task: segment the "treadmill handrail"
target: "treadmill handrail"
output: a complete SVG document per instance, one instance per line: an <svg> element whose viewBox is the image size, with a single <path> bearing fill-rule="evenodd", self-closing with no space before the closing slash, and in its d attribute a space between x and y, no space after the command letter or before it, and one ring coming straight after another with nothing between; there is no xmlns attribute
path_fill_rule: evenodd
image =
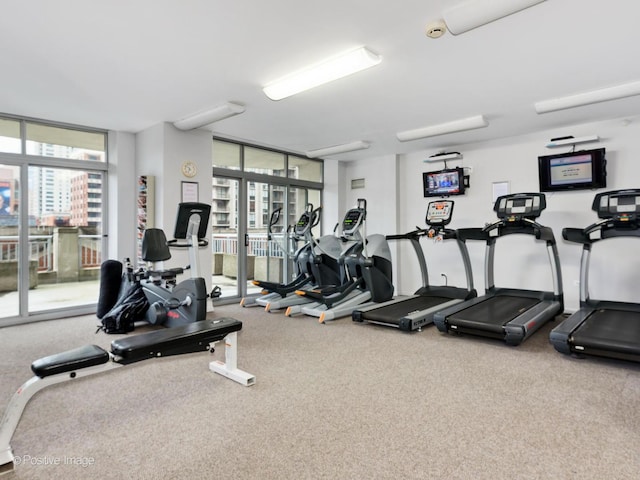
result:
<svg viewBox="0 0 640 480"><path fill-rule="evenodd" d="M481 227L468 227L466 228L461 228L457 230L457 235L458 239L463 241L470 240L478 240L485 241L489 240L489 235L485 228Z"/></svg>
<svg viewBox="0 0 640 480"><path fill-rule="evenodd" d="M416 230L411 231L403 234L397 234L385 235L386 240L405 240L420 239L421 237L433 235L434 236L441 235L443 239L458 239L457 230L450 229L439 227L431 227L427 229L416 227Z"/></svg>
<svg viewBox="0 0 640 480"><path fill-rule="evenodd" d="M416 230L402 234L394 234L384 236L388 240L406 240L415 239L419 238L428 234L428 231L429 230L417 227Z"/></svg>
<svg viewBox="0 0 640 480"><path fill-rule="evenodd" d="M640 229L637 224L633 223L628 226L623 226L618 223L614 222L611 218L603 219L584 228L565 227L562 232L563 238L567 241L586 245L590 245L600 240L618 237L640 237ZM600 238L592 238L591 234L600 231Z"/></svg>
<svg viewBox="0 0 640 480"><path fill-rule="evenodd" d="M502 219L490 224L485 225L485 227L475 227L458 229L458 238L462 240L479 240L488 242L498 236L505 236L511 234L526 234L533 235L538 239L543 240L550 244L555 244L556 240L553 231L550 227L544 226L528 218L524 218L516 224L506 221ZM491 233L498 229L497 235Z"/></svg>

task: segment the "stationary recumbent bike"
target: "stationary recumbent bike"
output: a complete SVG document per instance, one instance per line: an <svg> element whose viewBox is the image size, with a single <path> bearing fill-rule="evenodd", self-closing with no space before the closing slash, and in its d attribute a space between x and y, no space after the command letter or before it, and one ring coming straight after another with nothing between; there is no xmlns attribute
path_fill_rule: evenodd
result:
<svg viewBox="0 0 640 480"><path fill-rule="evenodd" d="M149 302L150 306L143 319L150 324L174 327L206 319L206 300L210 297L214 298L220 296L216 288L208 295L205 280L200 275L198 248L208 246L206 234L211 207L204 203L188 202L179 204L173 240L167 240L163 229L151 228L145 230L142 241L142 260L147 262L147 267L134 272L134 280L139 282ZM188 248L190 265L183 268L155 269L155 263L171 259L170 248ZM177 282L177 275L181 274L190 269L190 278Z"/></svg>

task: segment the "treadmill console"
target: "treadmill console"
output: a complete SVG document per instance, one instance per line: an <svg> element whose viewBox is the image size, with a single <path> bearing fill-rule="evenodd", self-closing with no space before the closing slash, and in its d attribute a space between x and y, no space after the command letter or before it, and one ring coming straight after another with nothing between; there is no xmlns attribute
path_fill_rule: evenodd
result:
<svg viewBox="0 0 640 480"><path fill-rule="evenodd" d="M599 218L604 219L610 219L623 224L629 222L635 222L640 212L640 190L636 189L629 189L600 193L596 195L593 202L592 209L597 212Z"/></svg>
<svg viewBox="0 0 640 480"><path fill-rule="evenodd" d="M454 205L454 201L450 200L443 200L439 201L433 201L428 204L426 219L426 224L430 226L438 226L442 227L447 225L451 222L452 213Z"/></svg>
<svg viewBox="0 0 640 480"><path fill-rule="evenodd" d="M520 194L512 194L499 197L494 206L494 211L496 211L498 218L511 222L518 221L525 218L530 219L534 219L540 216L541 212L546 208L546 202L544 193L522 193Z"/></svg>

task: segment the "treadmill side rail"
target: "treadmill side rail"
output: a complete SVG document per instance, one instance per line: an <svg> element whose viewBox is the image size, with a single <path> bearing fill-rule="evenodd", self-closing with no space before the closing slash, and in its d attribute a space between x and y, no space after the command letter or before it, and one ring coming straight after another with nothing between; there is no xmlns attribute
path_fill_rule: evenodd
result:
<svg viewBox="0 0 640 480"><path fill-rule="evenodd" d="M476 297L436 312L433 317L433 322L440 332L447 333L450 329L449 325L446 320L449 316L454 314L480 303L484 302L487 298L485 295L480 297Z"/></svg>
<svg viewBox="0 0 640 480"><path fill-rule="evenodd" d="M505 342L509 345L519 345L548 321L557 315L562 313L563 309L562 303L557 301L541 301L508 323L504 326L505 334Z"/></svg>
<svg viewBox="0 0 640 480"><path fill-rule="evenodd" d="M462 301L458 299L451 299L451 300L428 309L423 310L406 314L398 320L398 326L400 330L407 331L419 330L425 325L433 322L433 319L436 312L443 308L447 308L458 304Z"/></svg>
<svg viewBox="0 0 640 480"><path fill-rule="evenodd" d="M581 308L563 321L550 332L550 341L556 350L561 353L569 355L573 352L573 349L570 340L573 333L594 311L592 308Z"/></svg>

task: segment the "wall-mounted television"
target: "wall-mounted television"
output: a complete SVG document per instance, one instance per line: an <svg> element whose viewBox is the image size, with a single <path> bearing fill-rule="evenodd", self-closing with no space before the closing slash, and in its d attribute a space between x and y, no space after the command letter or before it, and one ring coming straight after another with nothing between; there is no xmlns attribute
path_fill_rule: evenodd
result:
<svg viewBox="0 0 640 480"><path fill-rule="evenodd" d="M540 192L548 192L570 190L606 188L606 167L605 148L572 152L538 157L539 180Z"/></svg>
<svg viewBox="0 0 640 480"><path fill-rule="evenodd" d="M465 189L464 174L463 168L457 166L457 168L426 172L423 173L423 180L424 196L427 197L439 196L458 195L464 194Z"/></svg>

